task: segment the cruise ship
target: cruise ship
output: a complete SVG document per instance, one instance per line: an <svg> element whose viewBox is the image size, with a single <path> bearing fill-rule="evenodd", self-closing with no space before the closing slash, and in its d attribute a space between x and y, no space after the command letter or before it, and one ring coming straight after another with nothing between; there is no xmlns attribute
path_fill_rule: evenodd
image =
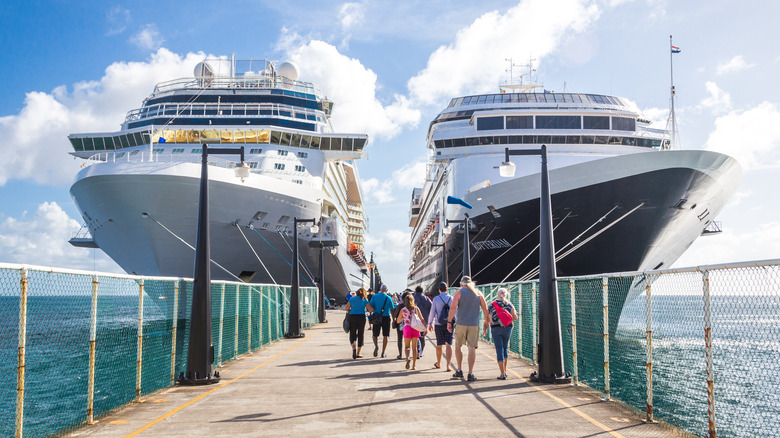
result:
<svg viewBox="0 0 780 438"><path fill-rule="evenodd" d="M427 136L428 159L426 180L412 192L409 221L412 231L407 285L432 289L440 280L456 286L462 276L464 225L447 221L463 220L467 214L471 222L469 231L472 277L477 284L512 282L537 278L539 270L539 205L541 160L539 156L511 156L517 169L514 178L501 178L498 167L505 159L505 149L539 149L543 144L547 147L557 271L558 277L667 268L701 235L720 230L714 219L741 183L742 172L737 162L727 155L703 150L677 150L670 145L671 133L665 129L656 129L622 98L599 94L538 92L531 86L494 93L456 97L430 124ZM472 206L447 203L448 196L459 198Z"/></svg>
<svg viewBox="0 0 780 438"><path fill-rule="evenodd" d="M366 156L367 134L334 133L330 121L333 105L314 84L298 80L300 70L294 63L220 58L204 60L195 67L194 76L159 83L138 109L130 109L118 132L78 133L69 135L74 155L85 160L69 191L84 220L87 232L70 240L73 245L100 248L130 274L193 277L202 151L202 147L244 147L248 177L238 178L234 169L241 163L239 155L209 155L209 207L211 242L212 278L269 284L291 284L293 219L314 219L318 225L298 228L301 286L315 286L322 252L325 294L329 297L343 297L347 291L366 285L368 264L363 251L367 222L363 214L363 199L356 160Z"/></svg>

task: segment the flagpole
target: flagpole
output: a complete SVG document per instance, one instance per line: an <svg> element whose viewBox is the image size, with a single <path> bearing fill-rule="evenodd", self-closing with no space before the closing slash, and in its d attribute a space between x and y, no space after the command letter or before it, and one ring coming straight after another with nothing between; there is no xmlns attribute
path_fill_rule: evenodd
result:
<svg viewBox="0 0 780 438"><path fill-rule="evenodd" d="M670 114L671 122L671 136L670 140L669 149L672 149L676 143L678 134L677 133L676 118L674 108L674 102L676 93L674 84L673 75L673 61L674 47L672 41L672 35L670 35L670 45L669 49L670 59L670 99L671 101L670 106L671 110Z"/></svg>

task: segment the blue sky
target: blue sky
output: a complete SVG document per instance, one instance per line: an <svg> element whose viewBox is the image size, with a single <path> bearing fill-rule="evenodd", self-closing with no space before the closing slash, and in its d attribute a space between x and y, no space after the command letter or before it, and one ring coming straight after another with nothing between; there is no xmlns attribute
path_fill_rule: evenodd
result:
<svg viewBox="0 0 780 438"><path fill-rule="evenodd" d="M69 155L68 133L117 130L127 111L138 107L157 82L191 75L193 66L207 54L295 61L301 68L301 79L317 83L336 104L333 120L335 130L370 134L369 158L359 163L370 224L368 251L374 251L386 282L395 290L405 287L408 252L408 201L413 187L421 183L426 155L425 142L427 125L453 96L494 91L507 76L507 57L521 64L534 57L539 79L549 90L611 94L629 99L650 119L664 122L669 102L669 34L683 51L673 59L682 148L715 150L733 155L743 165L744 179L739 191L718 218L723 222L724 234L699 239L675 265L684 266L780 257L780 209L776 193L780 177L780 87L780 54L773 45L780 40L780 4L758 0L693 2L653 0L393 1L260 1L208 2L107 2L25 1L7 0L0 4L0 59L5 69L0 96L0 145L4 153L0 165L0 261L116 272L120 269L99 251L73 248L66 243L82 222L67 192L80 163Z"/></svg>

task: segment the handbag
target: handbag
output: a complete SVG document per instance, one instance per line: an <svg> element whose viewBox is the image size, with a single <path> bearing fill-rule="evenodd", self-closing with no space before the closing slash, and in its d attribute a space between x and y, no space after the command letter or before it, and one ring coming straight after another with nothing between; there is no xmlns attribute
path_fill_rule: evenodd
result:
<svg viewBox="0 0 780 438"><path fill-rule="evenodd" d="M424 332L428 329L427 328L422 322L417 315L417 311L415 309L415 312L411 313L410 320L411 324L411 328L418 331L419 332Z"/></svg>
<svg viewBox="0 0 780 438"><path fill-rule="evenodd" d="M386 299L381 311L378 313L374 313L369 316L369 323L373 325L381 325L382 321L382 314L384 313L384 309L386 306L389 297L386 296Z"/></svg>
<svg viewBox="0 0 780 438"><path fill-rule="evenodd" d="M513 321L513 318L510 312L509 312L498 304L495 300L493 304L496 314L502 327L506 327L511 325Z"/></svg>
<svg viewBox="0 0 780 438"><path fill-rule="evenodd" d="M350 329L349 317L349 313L345 313L345 316L343 322L343 329L345 333L348 333Z"/></svg>

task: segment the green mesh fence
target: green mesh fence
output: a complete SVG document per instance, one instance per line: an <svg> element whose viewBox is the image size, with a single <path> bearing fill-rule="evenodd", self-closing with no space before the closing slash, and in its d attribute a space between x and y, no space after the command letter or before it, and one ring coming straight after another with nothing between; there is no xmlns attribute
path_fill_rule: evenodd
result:
<svg viewBox="0 0 780 438"><path fill-rule="evenodd" d="M90 413L89 403L90 341L94 332L94 380L92 416L97 418L141 397L171 385L178 374L186 371L192 280L150 278L57 271L0 264L0 337L0 436L14 436L17 432L16 418L22 418L22 436L45 436L71 431L88 421ZM278 340L287 331L286 314L289 310L290 287L212 281L212 341L215 348L215 363L224 362ZM17 387L22 273L26 277L24 399L23 409L17 410ZM318 323L318 304L316 288L300 288L303 328ZM93 302L96 307L94 320L92 316Z"/></svg>

